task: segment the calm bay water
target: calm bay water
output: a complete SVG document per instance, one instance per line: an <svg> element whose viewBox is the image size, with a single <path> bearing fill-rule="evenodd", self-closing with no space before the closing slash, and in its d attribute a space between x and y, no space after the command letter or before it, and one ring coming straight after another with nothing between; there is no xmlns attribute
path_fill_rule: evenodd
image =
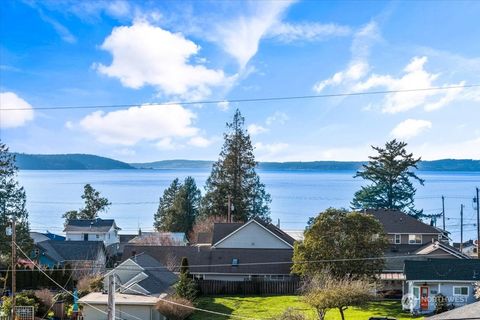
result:
<svg viewBox="0 0 480 320"><path fill-rule="evenodd" d="M68 171L34 171L24 170L19 172L19 181L25 187L27 194L27 203L32 229L38 231L61 232L63 224L62 215L65 211L77 209L82 206L81 194L86 183L90 183L113 203L108 212L101 215L102 218L114 218L124 233L135 233L140 226L144 230L152 229L153 217L158 205L158 199L166 188L175 177L182 179L188 176L194 177L201 191L209 174L209 170L122 170ZM359 189L364 181L353 178L354 172L289 171L259 171L260 176L272 198L272 219L276 222L279 218L283 229L303 229L309 217L313 216L327 207L347 207L355 191ZM464 218L464 239L474 238L476 217L472 201L476 186L480 186L480 173L444 172L420 172L420 176L427 181L424 187L418 186L416 203L419 208L423 208L428 214L441 212L441 196L445 195L446 224L454 239L458 240L460 236L460 205L465 203ZM441 226L441 220L436 225Z"/></svg>

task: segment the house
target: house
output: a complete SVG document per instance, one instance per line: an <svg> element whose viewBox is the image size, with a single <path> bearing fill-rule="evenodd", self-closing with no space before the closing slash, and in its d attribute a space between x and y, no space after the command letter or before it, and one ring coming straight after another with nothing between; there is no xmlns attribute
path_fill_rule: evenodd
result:
<svg viewBox="0 0 480 320"><path fill-rule="evenodd" d="M277 227L270 223L266 223L259 219L253 219L245 223L214 223L212 235L202 235L202 241L196 241L201 245L193 246L141 246L130 244L125 247L122 259L126 259L139 253L144 252L156 259L164 266L176 266L180 265L182 257L187 257L190 267L190 272L198 279L232 281L240 281L258 279L270 281L286 280L291 278L290 271L292 265L293 247L295 240Z"/></svg>
<svg viewBox="0 0 480 320"><path fill-rule="evenodd" d="M404 272L404 262L407 260L424 260L434 258L443 258L466 259L470 258L447 243L447 236L446 232L433 226L426 224L419 220L402 212L394 210L377 209L365 210L365 213L373 215L382 225L388 239L389 245L384 253L385 258L385 265L384 269L380 275L380 279L382 280L384 293L388 292L398 297L401 296L402 284L405 278Z"/></svg>
<svg viewBox="0 0 480 320"><path fill-rule="evenodd" d="M453 247L455 247L457 249L463 251L461 252L473 258L478 258L478 247L477 243L479 242L473 240L469 240L465 242L464 242L462 246L460 246L460 243L453 243Z"/></svg>
<svg viewBox="0 0 480 320"><path fill-rule="evenodd" d="M430 317L426 318L426 320L448 320L471 319L480 319L480 301L478 301L449 311Z"/></svg>
<svg viewBox="0 0 480 320"><path fill-rule="evenodd" d="M48 240L39 242L35 246L35 256L34 258L40 266L52 268L55 266L58 267L63 267L69 264L74 269L79 269L79 271L73 274L75 276L87 270L92 273L102 272L105 267L106 259L105 248L102 242L98 241L65 241Z"/></svg>
<svg viewBox="0 0 480 320"><path fill-rule="evenodd" d="M139 229L139 234L132 239L129 240L129 243L147 244L154 245L159 245L180 246L185 246L189 243L185 234L186 233L178 232L143 232Z"/></svg>
<svg viewBox="0 0 480 320"><path fill-rule="evenodd" d="M177 276L147 254L138 254L126 260L104 276L104 287L108 289L108 279L111 274L115 275L115 286L116 290L115 294L116 316L121 319L133 319L160 320L166 319L154 308L159 299L165 297L170 291L171 286L178 280ZM107 310L108 298L108 294L97 292L93 292L80 299L79 302L83 307L82 315L84 320L104 319Z"/></svg>
<svg viewBox="0 0 480 320"><path fill-rule="evenodd" d="M102 241L107 248L112 245L120 243L120 238L118 232L121 228L117 227L113 219L103 219L98 218L94 219L80 219L68 220L63 231L66 233L66 241Z"/></svg>
<svg viewBox="0 0 480 320"><path fill-rule="evenodd" d="M154 308L159 298L149 296L125 294L119 293L115 293L115 309L116 319L129 320L136 320L140 319L145 320L165 320L167 319ZM78 303L82 306L82 319L87 320L92 320L107 319L108 294L100 292L93 292L79 299Z"/></svg>
<svg viewBox="0 0 480 320"><path fill-rule="evenodd" d="M411 312L429 313L435 311L435 296L441 294L445 296L450 306L458 307L475 302L474 291L474 283L480 280L480 260L474 259L429 259L421 261L405 261L405 265L404 269L405 277L404 293L410 297L407 309Z"/></svg>

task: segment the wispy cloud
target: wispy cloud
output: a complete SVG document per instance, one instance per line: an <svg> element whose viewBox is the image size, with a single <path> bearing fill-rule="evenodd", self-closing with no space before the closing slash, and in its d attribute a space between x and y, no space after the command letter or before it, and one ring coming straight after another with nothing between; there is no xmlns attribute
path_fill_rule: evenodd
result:
<svg viewBox="0 0 480 320"><path fill-rule="evenodd" d="M281 22L272 26L267 33L266 37L278 39L280 41L288 43L299 41L315 41L324 40L333 37L342 37L350 35L352 32L351 27L330 23L325 24L316 22L309 22L293 23Z"/></svg>
<svg viewBox="0 0 480 320"><path fill-rule="evenodd" d="M408 119L401 122L391 131L391 135L396 138L404 140L407 140L412 138L431 128L432 124L430 121L417 119Z"/></svg>

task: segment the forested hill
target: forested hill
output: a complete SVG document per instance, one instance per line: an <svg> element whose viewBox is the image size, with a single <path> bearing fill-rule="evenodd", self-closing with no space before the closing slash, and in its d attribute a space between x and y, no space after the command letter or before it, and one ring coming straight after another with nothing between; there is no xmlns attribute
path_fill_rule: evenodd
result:
<svg viewBox="0 0 480 320"><path fill-rule="evenodd" d="M86 154L66 154L38 155L15 153L17 166L21 169L26 170L97 170L120 169L135 169L132 166L124 162L104 157Z"/></svg>
<svg viewBox="0 0 480 320"><path fill-rule="evenodd" d="M199 160L167 160L145 163L132 163L130 164L112 159L95 155L81 154L36 155L16 153L17 165L20 169L29 170L97 170L120 169L168 169L172 170L179 169L210 169L213 161ZM342 161L316 161L312 162L263 162L259 163L259 170L276 170L280 171L284 170L323 171L354 171L359 169L366 162ZM480 172L480 160L467 160L445 159L444 160L426 161L422 161L419 165L419 170L424 171L455 171Z"/></svg>

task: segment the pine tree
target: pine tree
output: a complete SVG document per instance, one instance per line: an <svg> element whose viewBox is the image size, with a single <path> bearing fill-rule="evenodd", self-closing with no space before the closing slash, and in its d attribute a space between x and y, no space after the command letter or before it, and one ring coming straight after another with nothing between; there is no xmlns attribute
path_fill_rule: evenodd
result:
<svg viewBox="0 0 480 320"><path fill-rule="evenodd" d="M189 272L188 261L186 257L182 257L179 279L175 286L176 294L178 296L193 302L198 296L198 290L197 285L194 279L192 279Z"/></svg>
<svg viewBox="0 0 480 320"><path fill-rule="evenodd" d="M351 204L353 209L386 209L404 211L418 218L422 216L422 210L415 209L414 202L414 198L416 191L412 181L417 181L420 185L424 185L424 180L418 177L412 169L417 169L417 164L422 158L414 158L412 153L408 153L406 150L407 143L394 140L386 143L385 147L371 147L379 154L374 156L370 156L368 164L363 165L363 170L356 173L355 177L360 177L371 182L371 184L366 186L362 186L360 190L355 193L354 198Z"/></svg>
<svg viewBox="0 0 480 320"><path fill-rule="evenodd" d="M11 219L15 216L16 224L16 242L24 252L28 254L33 247L33 242L29 234L29 230L28 213L26 207L26 194L24 188L20 186L16 179L18 170L15 164L15 156L9 152L8 147L0 141L0 260L9 265L11 254L11 237L6 234L6 229L11 226Z"/></svg>
<svg viewBox="0 0 480 320"><path fill-rule="evenodd" d="M72 210L67 212L62 216L65 220L86 219L93 219L97 218L99 213L107 210L111 204L107 198L101 197L100 192L94 189L89 183L84 186L84 194L80 197L84 200L85 204L84 208L77 210Z"/></svg>
<svg viewBox="0 0 480 320"><path fill-rule="evenodd" d="M224 144L217 161L213 165L211 174L206 183L206 194L203 199L202 204L201 214L207 216L227 216L228 208L228 197L230 197L234 208L232 215L234 221L244 222L254 217L258 217L266 221L270 220L269 216L270 212L269 205L271 201L271 197L265 190L265 186L260 180L255 170L257 163L254 156L252 143L249 135L244 126L244 119L239 110L236 110L232 123L227 123L227 131L224 135Z"/></svg>

